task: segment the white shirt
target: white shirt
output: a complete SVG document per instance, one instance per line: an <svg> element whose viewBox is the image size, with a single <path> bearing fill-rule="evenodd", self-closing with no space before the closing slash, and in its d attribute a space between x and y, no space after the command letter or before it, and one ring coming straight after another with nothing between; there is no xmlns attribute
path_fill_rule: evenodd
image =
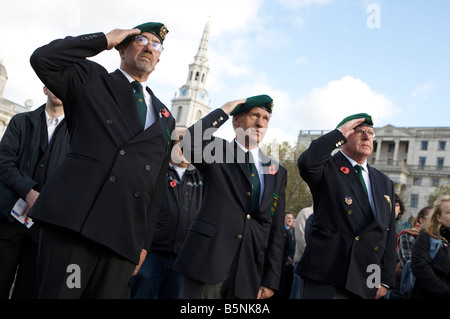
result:
<svg viewBox="0 0 450 319"><path fill-rule="evenodd" d="M369 203L374 214L374 216L376 216L376 212L372 194L371 187L370 178L367 165L367 160L362 164L358 163L348 156L341 150L341 152L350 162L352 166L359 165L363 167L362 172L363 178L365 182L368 194L369 199Z"/></svg>
<svg viewBox="0 0 450 319"><path fill-rule="evenodd" d="M262 164L260 160L259 151L259 147L251 150L250 151L253 157L260 181L260 203L263 194L264 188L264 183L263 168ZM247 149L235 139L236 142L239 147L246 153L250 150Z"/></svg>
<svg viewBox="0 0 450 319"><path fill-rule="evenodd" d="M64 119L65 115L65 114L62 115L52 120L49 115L46 109L45 110L45 114L47 127L48 137L48 144L50 144L50 142L54 133L55 130L59 123Z"/></svg>
<svg viewBox="0 0 450 319"><path fill-rule="evenodd" d="M151 94L147 91L146 87L146 83L148 82L140 82L140 83L143 87L143 92L145 103L147 107L146 120L144 127L144 131L146 129L153 124L156 120L156 116L152 103ZM135 81L127 72L121 69L120 70L126 77L129 81L130 83L134 81Z"/></svg>

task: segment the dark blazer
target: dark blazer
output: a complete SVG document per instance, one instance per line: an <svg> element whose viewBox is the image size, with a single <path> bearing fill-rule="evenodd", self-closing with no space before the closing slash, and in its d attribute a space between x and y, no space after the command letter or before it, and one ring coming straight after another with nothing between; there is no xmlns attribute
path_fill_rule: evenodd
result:
<svg viewBox="0 0 450 319"><path fill-rule="evenodd" d="M175 125L175 121L167 109L149 89L157 119L148 129L141 131L132 86L119 69L109 74L101 65L85 59L106 50L107 42L104 33L96 33L87 35L56 40L36 50L31 57L31 64L37 75L50 90L63 101L69 131L71 138L70 149L58 169L46 185L29 215L37 220L71 229L92 240L106 246L134 263L138 263L141 248L149 250L165 185L165 177L171 149L171 133Z"/></svg>
<svg viewBox="0 0 450 319"><path fill-rule="evenodd" d="M335 130L313 141L308 149L299 157L298 166L301 176L307 183L313 196L314 206L314 217L305 251L295 271L302 276L346 289L364 298L374 298L377 288L369 288L377 277L380 282L391 287L395 286L395 240L396 236L394 211L395 207L393 182L375 168L368 166L373 198L376 211L376 218L372 215L367 197L355 171L345 156L340 151L330 157L331 152L346 140L340 131ZM378 265L380 272L375 270L368 265Z"/></svg>
<svg viewBox="0 0 450 319"><path fill-rule="evenodd" d="M33 177L37 169L40 159L41 128L45 124L44 120L45 104L33 111L20 113L13 116L2 138L0 145L0 238L7 239L11 238L18 228L23 226L14 219L10 213L15 204L19 198L25 199L28 192L32 189L40 191L38 183ZM69 134L67 130L66 121L62 120L57 127L55 131L49 146L49 154L45 161L43 168L45 171L43 183L51 176L69 148ZM33 231L37 226L33 226Z"/></svg>
<svg viewBox="0 0 450 319"><path fill-rule="evenodd" d="M191 161L201 173L204 185L203 205L191 226L188 235L175 263L174 269L186 276L199 281L212 284L218 283L226 278L235 259L235 295L239 298L256 298L260 286L277 289L279 284L284 241L285 190L287 179L287 170L261 152L260 154L266 173L264 177L264 191L260 205L255 211L250 211L251 200L250 195L251 187L248 163L243 163L244 153L236 143L217 138L211 137L212 133L228 119L228 115L218 108L189 128L190 137L184 136L182 145L186 145L183 151L187 159ZM203 144L199 137L204 136Z"/></svg>

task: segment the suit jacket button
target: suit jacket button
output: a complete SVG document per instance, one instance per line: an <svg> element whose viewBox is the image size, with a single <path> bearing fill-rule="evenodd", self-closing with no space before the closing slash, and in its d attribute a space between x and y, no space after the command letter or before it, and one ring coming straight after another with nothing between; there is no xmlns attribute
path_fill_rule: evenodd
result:
<svg viewBox="0 0 450 319"><path fill-rule="evenodd" d="M150 166L148 163L145 167L146 172L147 171L150 171Z"/></svg>
<svg viewBox="0 0 450 319"><path fill-rule="evenodd" d="M235 237L240 240L241 239L244 237L240 234Z"/></svg>
<svg viewBox="0 0 450 319"><path fill-rule="evenodd" d="M249 197L251 197L251 192L248 192L245 194Z"/></svg>
<svg viewBox="0 0 450 319"><path fill-rule="evenodd" d="M115 182L116 178L115 176L112 176L108 179L112 182Z"/></svg>
<svg viewBox="0 0 450 319"><path fill-rule="evenodd" d="M141 192L137 191L134 193L134 197L139 197L140 193Z"/></svg>
<svg viewBox="0 0 450 319"><path fill-rule="evenodd" d="M120 150L119 153L120 155L124 155L125 153L125 151L124 150Z"/></svg>
<svg viewBox="0 0 450 319"><path fill-rule="evenodd" d="M109 125L113 124L113 121L110 119L109 119L105 122Z"/></svg>
<svg viewBox="0 0 450 319"><path fill-rule="evenodd" d="M355 236L355 240L358 241L359 241L360 237L359 236Z"/></svg>
<svg viewBox="0 0 450 319"><path fill-rule="evenodd" d="M352 210L349 210L348 213L350 216L352 214Z"/></svg>
<svg viewBox="0 0 450 319"><path fill-rule="evenodd" d="M251 215L249 214L248 213L246 217L248 220L251 219Z"/></svg>
<svg viewBox="0 0 450 319"><path fill-rule="evenodd" d="M379 251L379 246L376 246L372 249L376 252Z"/></svg>

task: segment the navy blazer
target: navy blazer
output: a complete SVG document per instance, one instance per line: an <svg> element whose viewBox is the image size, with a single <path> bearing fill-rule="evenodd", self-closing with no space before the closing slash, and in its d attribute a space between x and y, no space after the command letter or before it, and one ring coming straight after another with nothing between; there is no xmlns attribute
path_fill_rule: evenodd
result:
<svg viewBox="0 0 450 319"><path fill-rule="evenodd" d="M367 196L354 168L348 160L340 151L333 156L330 155L334 149L346 141L341 132L335 130L313 141L310 146L298 159L298 166L301 176L307 183L313 196L314 206L314 217L305 251L295 271L305 277L346 289L364 298L374 298L377 290L373 285L377 282L391 287L395 286L395 240L396 236L395 223L395 202L393 181L374 168L368 166L373 199L376 211L376 219L371 211Z"/></svg>
<svg viewBox="0 0 450 319"><path fill-rule="evenodd" d="M68 228L111 249L134 263L138 264L141 248L149 251L165 185L165 178L171 150L171 133L175 126L175 121L163 103L149 90L157 120L143 132L141 129L132 86L119 69L110 74L100 65L86 59L106 49L107 41L103 32L56 40L36 50L31 57L31 65L44 84L63 101L69 133L71 137L70 148L62 162L41 193L29 215L37 220Z"/></svg>
<svg viewBox="0 0 450 319"><path fill-rule="evenodd" d="M228 119L228 115L221 109L216 109L188 129L190 136L185 135L182 143L184 155L195 165L202 175L204 192L203 204L189 231L173 269L190 278L206 283L215 284L226 278L232 265L235 272L231 274L235 282L235 295L239 298L256 298L260 285L277 290L280 280L284 239L285 191L287 180L287 170L260 151L260 155L264 168L264 189L260 206L251 212L251 187L249 165L244 162L244 151L234 143L210 135Z"/></svg>

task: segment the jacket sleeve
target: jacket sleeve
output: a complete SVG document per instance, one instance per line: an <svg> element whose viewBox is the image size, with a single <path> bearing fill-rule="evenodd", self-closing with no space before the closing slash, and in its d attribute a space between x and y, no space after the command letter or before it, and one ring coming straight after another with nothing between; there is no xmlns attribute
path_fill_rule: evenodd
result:
<svg viewBox="0 0 450 319"><path fill-rule="evenodd" d="M320 137L312 142L307 150L304 151L300 156L297 164L299 171L301 177L307 182L310 187L319 184L326 172L325 171L324 163L328 160L331 155L331 152L338 147L346 142L346 139L340 131L336 129Z"/></svg>
<svg viewBox="0 0 450 319"><path fill-rule="evenodd" d="M187 160L199 169L205 165L214 162L215 158L215 150L223 150L223 140L218 138L213 137L213 135L217 130L229 117L222 109L218 108L201 119L188 128L188 132L184 136L180 145Z"/></svg>
<svg viewBox="0 0 450 319"><path fill-rule="evenodd" d="M24 130L21 130L19 117L15 115L11 120L6 130L0 143L0 182L16 192L24 200L29 191L37 184L34 180L17 167L18 160L21 145L24 144L20 141L26 136ZM23 119L23 113L20 115Z"/></svg>
<svg viewBox="0 0 450 319"><path fill-rule="evenodd" d="M36 49L31 56L30 61L32 67L42 82L57 96L64 102L70 100L70 97L76 92L78 87L82 86L88 78L90 65L89 63L84 63L87 57L92 57L107 49L107 41L104 33L95 33L86 35L55 40L46 45Z"/></svg>

